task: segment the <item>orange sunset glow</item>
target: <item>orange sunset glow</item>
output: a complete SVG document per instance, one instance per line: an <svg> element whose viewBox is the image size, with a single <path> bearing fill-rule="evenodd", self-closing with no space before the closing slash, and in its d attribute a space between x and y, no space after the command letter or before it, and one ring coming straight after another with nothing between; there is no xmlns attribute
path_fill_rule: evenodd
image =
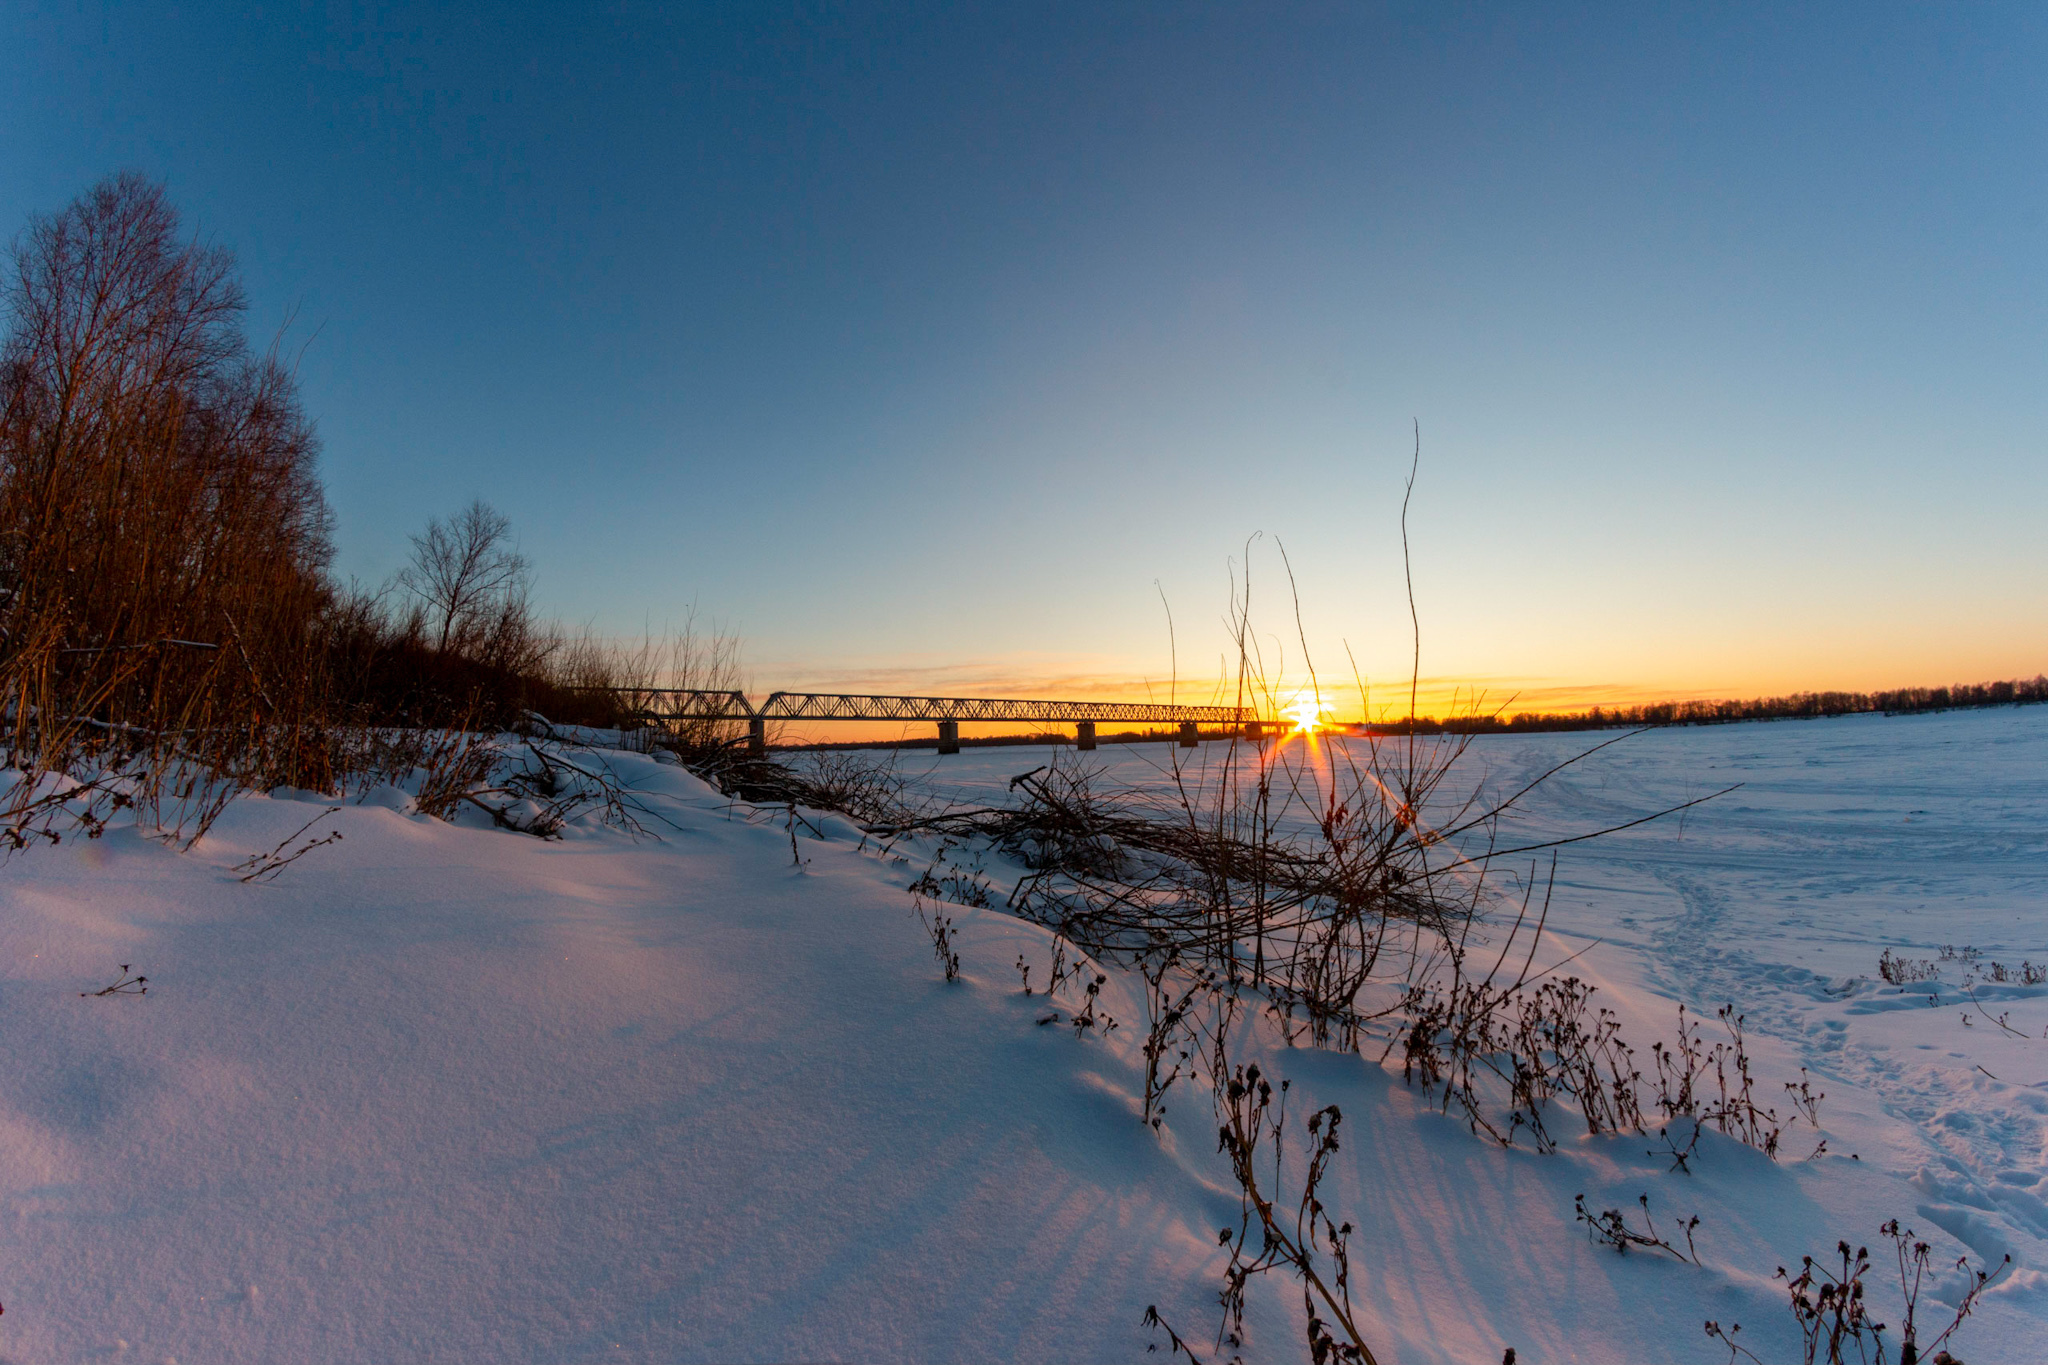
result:
<svg viewBox="0 0 2048 1365"><path fill-rule="evenodd" d="M1294 720L1294 732L1298 734L1312 734L1323 728L1322 717L1332 709L1329 704L1305 692L1288 703L1282 712Z"/></svg>

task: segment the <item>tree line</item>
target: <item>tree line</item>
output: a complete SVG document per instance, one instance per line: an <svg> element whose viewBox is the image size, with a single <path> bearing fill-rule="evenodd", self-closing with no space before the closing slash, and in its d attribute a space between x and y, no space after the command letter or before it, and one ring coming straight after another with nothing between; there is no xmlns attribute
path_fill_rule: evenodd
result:
<svg viewBox="0 0 2048 1365"><path fill-rule="evenodd" d="M382 590L334 580L333 522L316 466L321 446L280 346L252 347L242 324L248 301L231 252L187 237L164 187L131 172L106 178L57 213L34 216L8 249L0 285L6 331L0 339L0 762L23 775L0 801L9 810L49 797L49 781L98 782L108 772L172 774L182 766L238 786L333 790L367 726L506 725L529 707L569 720L606 721L574 686L615 682L616 660L589 634L574 639L535 621L531 566L515 548L507 520L481 500L415 535L411 562ZM110 800L139 800L133 780Z"/></svg>
<svg viewBox="0 0 2048 1365"><path fill-rule="evenodd" d="M1693 700L1652 703L1626 707L1592 707L1582 711L1551 713L1497 711L1440 718L1422 717L1374 724L1370 729L1390 733L1482 733L1554 731L1731 723L1742 721L1815 718L1866 713L1899 714L2048 702L2048 675L2035 678L1933 687L1912 687L1869 692L1821 691L1746 700Z"/></svg>

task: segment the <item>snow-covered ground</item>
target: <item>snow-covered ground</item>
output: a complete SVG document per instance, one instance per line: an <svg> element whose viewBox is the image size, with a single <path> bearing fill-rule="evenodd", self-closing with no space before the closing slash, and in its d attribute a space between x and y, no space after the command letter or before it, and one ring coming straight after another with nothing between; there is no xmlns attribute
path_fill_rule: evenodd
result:
<svg viewBox="0 0 2048 1365"><path fill-rule="evenodd" d="M1159 1135L1138 1122L1139 1028L1079 1039L1018 990L1020 955L1043 982L1050 935L997 912L955 908L964 979L945 984L904 889L923 863L877 857L846 821L816 816L793 845L782 812L749 812L651 757L612 754L660 838L577 824L560 843L418 816L392 791L316 821L344 835L260 885L231 871L326 808L312 797L238 800L195 851L179 855L126 828L0 865L0 1359L12 1361L1132 1360L1157 1338L1138 1319L1154 1302L1206 1360L1216 1358L1217 1231L1238 1215L1203 1092L1176 1089ZM1970 1362L2042 1359L2048 1326L2048 987L1984 982L1990 963L2048 962L2048 707L1924 717L1749 725L1645 733L1566 771L1544 789L1521 828L1560 835L1618 822L1740 780L1742 790L1676 818L1566 849L1553 908L1554 946L1620 1010L1639 1049L1670 1034L1677 1004L1744 1011L1766 1088L1808 1068L1824 1091L1820 1135L1796 1127L1778 1161L1710 1134L1692 1175L1672 1172L1643 1136L1572 1138L1550 1155L1487 1145L1372 1061L1261 1042L1254 1055L1292 1082L1296 1111L1340 1103L1346 1141L1325 1198L1354 1224L1354 1296L1382 1361L1696 1361L1722 1361L1701 1320L1741 1321L1743 1343L1769 1361L1792 1359L1798 1342L1773 1270L1902 1218L1947 1257L2016 1261L1954 1343ZM1696 1213L1702 1266L1592 1246L1572 1215L1578 1193L1596 1208L1650 1206L1663 1230ZM1302 1360L1299 1297L1276 1273L1253 1287L1245 1360ZM918 763L931 787L989 796L1048 752L1000 748ZM1561 735L1482 739L1470 757L1504 784L1590 742ZM1877 981L1878 953L1931 960L1945 944L1982 953L1904 990ZM1138 745L1097 751L1105 782L1154 783L1176 750ZM147 996L92 996L125 962L150 979ZM1131 1022L1143 1015L1132 981L1111 972L1106 1009ZM1884 1266L1871 1282L1880 1318L1896 1316Z"/></svg>

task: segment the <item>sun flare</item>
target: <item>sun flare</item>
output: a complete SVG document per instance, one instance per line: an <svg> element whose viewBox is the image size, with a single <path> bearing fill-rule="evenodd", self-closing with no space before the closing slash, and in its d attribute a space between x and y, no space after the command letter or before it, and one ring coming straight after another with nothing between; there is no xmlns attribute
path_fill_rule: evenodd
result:
<svg viewBox="0 0 2048 1365"><path fill-rule="evenodd" d="M1322 715L1331 709L1328 704L1303 693L1283 708L1283 713L1293 718L1295 722L1294 734L1313 734L1325 727L1321 719Z"/></svg>

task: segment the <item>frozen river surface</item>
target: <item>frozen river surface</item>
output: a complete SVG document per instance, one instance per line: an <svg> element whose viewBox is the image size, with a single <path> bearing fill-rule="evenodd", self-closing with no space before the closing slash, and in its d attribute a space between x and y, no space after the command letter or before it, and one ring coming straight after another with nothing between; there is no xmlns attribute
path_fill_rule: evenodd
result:
<svg viewBox="0 0 2048 1365"><path fill-rule="evenodd" d="M1564 848L1550 920L1574 949L1597 942L1587 958L1634 1003L1678 1001L1704 1016L1730 1001L1791 1067L1807 1066L1834 1095L1823 1112L1840 1140L1887 1149L1925 1196L1924 1214L1985 1254L2048 1246L2048 986L1991 980L1993 969L2048 964L2048 706L1677 728L1637 733L1559 772L1535 791L1504 829L1515 843L1567 837L1624 823L1739 783L1739 788L1684 813ZM1507 792L1612 736L1609 732L1478 737L1465 754L1455 788ZM1155 743L1058 754L1099 772L1098 784L1168 791L1177 779L1199 789L1226 759L1226 743L1189 751ZM1001 802L1010 776L1055 759L1054 749L982 749L914 765L922 786L962 802ZM1899 990L1879 980L1878 958L1888 948L1895 957L1939 964L1935 979Z"/></svg>

